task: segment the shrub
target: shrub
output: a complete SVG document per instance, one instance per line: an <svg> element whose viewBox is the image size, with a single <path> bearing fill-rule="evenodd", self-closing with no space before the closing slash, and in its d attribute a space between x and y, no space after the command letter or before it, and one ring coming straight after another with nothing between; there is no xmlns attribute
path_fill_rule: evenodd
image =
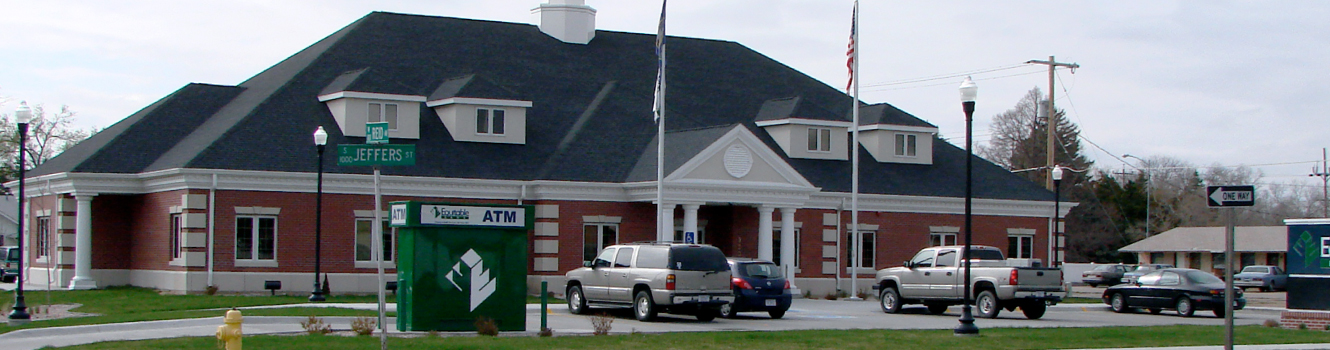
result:
<svg viewBox="0 0 1330 350"><path fill-rule="evenodd" d="M840 296L836 293L829 293L823 297L826 300L837 300L839 297Z"/></svg>
<svg viewBox="0 0 1330 350"><path fill-rule="evenodd" d="M301 325L308 334L312 335L319 334L319 335L326 334L331 332L331 327L329 324L325 323L323 319L312 315L309 315L306 321L299 322Z"/></svg>
<svg viewBox="0 0 1330 350"><path fill-rule="evenodd" d="M1305 323L1299 323L1297 327L1297 329L1302 330L1307 330L1308 328L1307 324Z"/></svg>
<svg viewBox="0 0 1330 350"><path fill-rule="evenodd" d="M604 313L590 316L590 320L593 326L593 335L608 335L611 329L611 324L615 321L613 317Z"/></svg>
<svg viewBox="0 0 1330 350"><path fill-rule="evenodd" d="M358 335L363 336L372 334L377 323L377 322L373 317L362 316L354 319L351 324L352 330Z"/></svg>
<svg viewBox="0 0 1330 350"><path fill-rule="evenodd" d="M1276 328L1280 327L1280 323L1276 320L1272 319L1266 319L1262 324L1263 326L1271 328Z"/></svg>
<svg viewBox="0 0 1330 350"><path fill-rule="evenodd" d="M551 337L553 334L553 330L549 328L542 328L538 335L541 337Z"/></svg>
<svg viewBox="0 0 1330 350"><path fill-rule="evenodd" d="M210 285L206 287L204 291L205 295L211 296L216 295L219 289L216 285Z"/></svg>
<svg viewBox="0 0 1330 350"><path fill-rule="evenodd" d="M498 328L496 322L492 319L485 316L481 316L476 320L475 325L478 334L488 336L498 336Z"/></svg>

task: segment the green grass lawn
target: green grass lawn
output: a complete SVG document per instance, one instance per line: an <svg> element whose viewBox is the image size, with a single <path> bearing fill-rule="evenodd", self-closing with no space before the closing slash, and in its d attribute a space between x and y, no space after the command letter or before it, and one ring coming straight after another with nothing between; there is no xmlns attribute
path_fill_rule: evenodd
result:
<svg viewBox="0 0 1330 350"><path fill-rule="evenodd" d="M1048 329L1012 328L983 329L979 337L957 337L949 330L830 330L763 332L696 332L599 336L533 337L441 337L389 338L389 346L393 349L627 349L642 350L665 349L978 349L1051 349L1117 347L1223 345L1223 326L1167 326L1163 327L1058 328ZM347 337L298 335L294 336L246 336L243 343L247 348L296 350L301 349L364 349L378 347L378 336ZM1238 344L1330 343L1330 333L1322 331L1292 330L1245 325L1236 330ZM206 337L122 342L110 342L71 347L67 349L215 349L218 345L215 339Z"/></svg>

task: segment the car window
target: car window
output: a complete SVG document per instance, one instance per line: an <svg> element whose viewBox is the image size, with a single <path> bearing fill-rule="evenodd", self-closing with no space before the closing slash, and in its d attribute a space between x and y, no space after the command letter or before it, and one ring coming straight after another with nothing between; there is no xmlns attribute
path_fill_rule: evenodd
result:
<svg viewBox="0 0 1330 350"><path fill-rule="evenodd" d="M20 251L16 248L11 248L7 249L7 260L15 261L20 260L19 253Z"/></svg>
<svg viewBox="0 0 1330 350"><path fill-rule="evenodd" d="M1004 260L1003 256L1000 250L994 249L972 249L970 258L974 260Z"/></svg>
<svg viewBox="0 0 1330 350"><path fill-rule="evenodd" d="M1186 276L1187 279L1194 284L1214 284L1223 283L1223 281L1217 277L1211 274L1205 272L1199 271L1187 271Z"/></svg>
<svg viewBox="0 0 1330 350"><path fill-rule="evenodd" d="M1281 268L1277 267L1271 267L1272 271L1272 274L1282 275L1284 273Z"/></svg>
<svg viewBox="0 0 1330 350"><path fill-rule="evenodd" d="M934 260L936 251L930 250L925 250L918 253L915 257L910 260L911 264L916 267L932 267L934 264Z"/></svg>
<svg viewBox="0 0 1330 350"><path fill-rule="evenodd" d="M687 271L728 271L729 267L724 255L719 249L709 246L675 246L670 249L668 268Z"/></svg>
<svg viewBox="0 0 1330 350"><path fill-rule="evenodd" d="M640 268L666 268L668 251L665 247L648 246L644 246L638 248L636 264L635 267Z"/></svg>
<svg viewBox="0 0 1330 350"><path fill-rule="evenodd" d="M1114 269L1114 265L1100 265L1095 267L1092 271L1101 271L1099 272L1108 271Z"/></svg>
<svg viewBox="0 0 1330 350"><path fill-rule="evenodd" d="M1243 273L1268 273L1269 271L1270 270L1266 267L1260 266L1250 266L1245 268L1240 272Z"/></svg>
<svg viewBox="0 0 1330 350"><path fill-rule="evenodd" d="M1172 272L1164 272L1161 277L1158 284L1162 286L1173 286L1181 284L1181 276L1176 273Z"/></svg>
<svg viewBox="0 0 1330 350"><path fill-rule="evenodd" d="M1127 267L1123 265L1115 265L1114 268L1115 271L1120 273L1124 273L1127 271Z"/></svg>
<svg viewBox="0 0 1330 350"><path fill-rule="evenodd" d="M958 255L956 250L944 250L939 252L936 261L936 266L941 267L949 267L956 266L957 256Z"/></svg>
<svg viewBox="0 0 1330 350"><path fill-rule="evenodd" d="M1140 277L1137 281L1142 285L1157 285L1161 277L1161 272L1153 272L1144 275Z"/></svg>
<svg viewBox="0 0 1330 350"><path fill-rule="evenodd" d="M738 269L743 277L777 279L783 278L780 268L773 263L763 263L747 263L739 264L740 268Z"/></svg>
<svg viewBox="0 0 1330 350"><path fill-rule="evenodd" d="M615 261L614 267L619 268L626 268L631 266L631 260L633 256L634 248L621 248L618 252Z"/></svg>
<svg viewBox="0 0 1330 350"><path fill-rule="evenodd" d="M606 248L593 262L593 266L599 266L606 267L611 266L613 260L616 252L617 248Z"/></svg>

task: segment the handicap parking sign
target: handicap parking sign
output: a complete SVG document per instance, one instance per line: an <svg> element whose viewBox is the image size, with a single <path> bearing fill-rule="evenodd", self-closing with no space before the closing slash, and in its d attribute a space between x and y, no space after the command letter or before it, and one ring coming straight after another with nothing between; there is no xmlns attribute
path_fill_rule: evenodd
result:
<svg viewBox="0 0 1330 350"><path fill-rule="evenodd" d="M684 243L691 244L697 243L696 240L696 236L695 232L688 231L690 232L684 232L683 239L684 237Z"/></svg>

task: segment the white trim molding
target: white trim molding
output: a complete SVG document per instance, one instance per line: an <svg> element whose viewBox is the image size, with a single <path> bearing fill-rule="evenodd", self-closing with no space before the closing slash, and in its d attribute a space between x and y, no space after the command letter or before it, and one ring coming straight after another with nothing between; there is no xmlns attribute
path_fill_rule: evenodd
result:
<svg viewBox="0 0 1330 350"><path fill-rule="evenodd" d="M408 102L425 102L427 98L425 96L378 93L350 91L340 91L332 93L318 96L319 102L325 102L337 99L346 98L354 98Z"/></svg>
<svg viewBox="0 0 1330 350"><path fill-rule="evenodd" d="M509 100L480 98L455 97L445 99L426 101L426 107L434 107L452 104L464 104L485 106L518 107L529 108L533 106L533 102L520 100Z"/></svg>

